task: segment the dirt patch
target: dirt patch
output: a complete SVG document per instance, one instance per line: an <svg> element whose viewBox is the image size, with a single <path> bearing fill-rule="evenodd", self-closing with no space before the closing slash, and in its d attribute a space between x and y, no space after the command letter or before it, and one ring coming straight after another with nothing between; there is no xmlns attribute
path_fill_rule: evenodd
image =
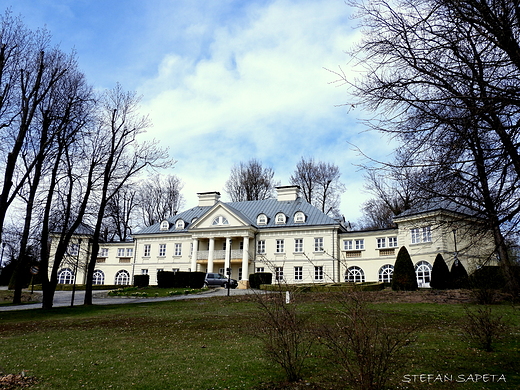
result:
<svg viewBox="0 0 520 390"><path fill-rule="evenodd" d="M36 293L38 292L31 293L27 291L23 291L21 297L22 303L36 303L41 302L41 293ZM11 290L1 290L0 293L0 304L12 303L14 294L15 293Z"/></svg>
<svg viewBox="0 0 520 390"><path fill-rule="evenodd" d="M374 302L405 303L433 303L450 304L475 303L476 299L473 291L460 289L456 290L429 290L407 291L394 291L389 288L381 291L367 292L365 293L370 296L370 300Z"/></svg>
<svg viewBox="0 0 520 390"><path fill-rule="evenodd" d="M37 378L26 376L23 372L20 374L14 374L0 375L0 389L6 389L10 390L28 388L32 386L37 383Z"/></svg>

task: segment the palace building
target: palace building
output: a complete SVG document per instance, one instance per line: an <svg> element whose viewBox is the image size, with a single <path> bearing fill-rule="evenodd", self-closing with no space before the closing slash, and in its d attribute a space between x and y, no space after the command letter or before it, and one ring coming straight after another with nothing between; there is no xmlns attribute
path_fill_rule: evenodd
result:
<svg viewBox="0 0 520 390"><path fill-rule="evenodd" d="M249 275L256 272L272 272L274 282L281 281L291 284L306 283L367 282L390 282L399 247L406 246L415 266L419 286L428 288L434 258L441 252L449 267L457 257L469 272L493 258L492 240L486 235L475 234L478 221L465 214L438 205L404 213L394 219L397 227L383 230L357 231L349 229L343 220L331 218L299 196L299 186L277 186L277 198L257 201L221 202L219 192L198 193L199 205L132 234L132 242L117 242L101 243L94 278L94 284L119 285L133 284L133 275L149 274L151 286L157 283L157 271L196 271L225 273L225 269L231 268L231 277L239 281L239 288L247 288ZM72 283L76 274L76 283L84 283L84 264L89 252L89 230L83 227L71 245L68 256L59 272L59 283Z"/></svg>

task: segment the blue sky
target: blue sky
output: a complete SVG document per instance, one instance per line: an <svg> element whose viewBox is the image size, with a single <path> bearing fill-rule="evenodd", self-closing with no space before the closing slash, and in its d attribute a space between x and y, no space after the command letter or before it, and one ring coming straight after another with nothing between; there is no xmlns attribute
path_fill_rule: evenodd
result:
<svg viewBox="0 0 520 390"><path fill-rule="evenodd" d="M350 101L347 88L333 85L336 77L325 69L338 69L339 65L352 79L357 74L347 65L349 58L345 53L360 36L351 18L351 11L343 0L200 1L191 0L1 0L4 9L10 7L15 15L21 14L27 26L33 29L45 26L50 30L54 41L65 51L76 49L80 68L96 89L112 88L118 81L126 90L134 90L143 96L142 105L143 113L148 113L153 123L146 136L160 140L177 162L171 172L177 174L184 183L185 208L197 204L196 192L220 191L226 201L224 185L234 164L256 158L275 170L275 179L283 185L289 184L289 178L302 155L339 165L346 191L342 198L341 210L347 220L355 221L361 216L360 205L368 197L363 191L363 177L356 165L364 162L349 144L355 144L371 156L380 157L390 153L389 144L377 134L368 132L359 122L360 112L340 105Z"/></svg>

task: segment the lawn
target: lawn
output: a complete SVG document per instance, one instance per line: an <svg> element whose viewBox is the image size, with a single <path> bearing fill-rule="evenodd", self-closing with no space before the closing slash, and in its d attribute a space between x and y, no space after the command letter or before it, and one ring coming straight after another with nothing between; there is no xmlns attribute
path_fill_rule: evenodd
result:
<svg viewBox="0 0 520 390"><path fill-rule="evenodd" d="M264 356L260 341L255 335L259 325L259 308L253 296L233 296L125 305L61 308L0 313L0 370L5 374L22 372L38 380L31 389L264 389L283 388L284 372ZM464 341L461 336L462 319L465 314L463 304L409 303L395 303L383 302L371 306L385 315L389 323L398 328L420 323L413 343L406 347L407 362L391 373L391 388L412 389L507 389L520 388L520 320L517 308L506 304L496 305L493 311L502 315L511 324L510 337L498 344L494 352L485 352ZM318 347L304 371L304 381L298 389L348 389L340 370L324 360ZM321 294L316 296L308 295L296 304L316 322L327 321L336 304ZM496 375L484 381L483 374ZM444 379L435 381L433 375L440 375ZM497 381L501 374L506 380Z"/></svg>

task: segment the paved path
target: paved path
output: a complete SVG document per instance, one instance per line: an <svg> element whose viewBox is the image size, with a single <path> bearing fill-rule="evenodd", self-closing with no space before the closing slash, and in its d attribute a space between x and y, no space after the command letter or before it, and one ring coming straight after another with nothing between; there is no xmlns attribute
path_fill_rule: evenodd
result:
<svg viewBox="0 0 520 390"><path fill-rule="evenodd" d="M228 290L221 288L211 288L209 291L198 294L180 295L169 297L154 298L152 297L145 298L129 297L107 297L106 294L109 291L95 291L93 295L93 305L100 305L123 304L180 300L203 298L217 296L227 296ZM63 307L71 305L72 295L72 291L55 291L54 302L53 307ZM38 309L42 308L40 303L12 306L14 305L0 305L0 312L7 311L21 310ZM265 291L249 289L230 289L230 296L237 295L242 295L260 293L265 293ZM74 305L82 305L84 299L85 291L75 291Z"/></svg>

